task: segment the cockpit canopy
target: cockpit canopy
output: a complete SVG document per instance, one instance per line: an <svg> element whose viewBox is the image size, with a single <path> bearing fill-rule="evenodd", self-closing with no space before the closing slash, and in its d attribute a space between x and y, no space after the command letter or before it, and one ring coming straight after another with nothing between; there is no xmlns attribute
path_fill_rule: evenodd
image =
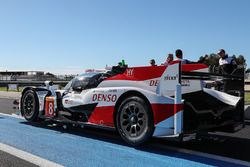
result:
<svg viewBox="0 0 250 167"><path fill-rule="evenodd" d="M65 87L64 90L69 91L71 90L76 91L81 91L85 89L88 89L97 87L100 82L99 78L102 76L102 73L98 73L92 72L94 73L85 73L78 76L77 76L70 81Z"/></svg>

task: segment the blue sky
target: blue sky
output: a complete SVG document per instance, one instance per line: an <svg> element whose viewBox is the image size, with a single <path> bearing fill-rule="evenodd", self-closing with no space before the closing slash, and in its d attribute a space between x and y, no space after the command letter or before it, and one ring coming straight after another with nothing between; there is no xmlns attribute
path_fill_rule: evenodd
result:
<svg viewBox="0 0 250 167"><path fill-rule="evenodd" d="M177 48L181 48L184 52L185 58L195 61L202 55L217 52L218 49L223 48L227 51L229 55L244 55L249 65L250 63L250 25L250 1L246 0L207 0L207 1L195 0L112 0L0 0L0 70L40 70L51 71L57 73L79 73L83 71L87 68L104 68L106 64L111 65L116 65L119 60L123 59L131 66L135 66L148 65L149 59L154 58L158 64L162 63L166 58L167 53L174 52Z"/></svg>

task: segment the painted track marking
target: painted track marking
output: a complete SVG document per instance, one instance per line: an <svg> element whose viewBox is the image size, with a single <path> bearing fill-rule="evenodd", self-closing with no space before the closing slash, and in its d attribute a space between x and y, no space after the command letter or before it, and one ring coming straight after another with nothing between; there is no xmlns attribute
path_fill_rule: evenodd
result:
<svg viewBox="0 0 250 167"><path fill-rule="evenodd" d="M1 150L5 152L15 156L19 158L34 164L39 166L46 167L62 167L62 165L57 164L53 162L42 158L31 154L27 152L20 150L5 144L1 143L0 144L0 150Z"/></svg>

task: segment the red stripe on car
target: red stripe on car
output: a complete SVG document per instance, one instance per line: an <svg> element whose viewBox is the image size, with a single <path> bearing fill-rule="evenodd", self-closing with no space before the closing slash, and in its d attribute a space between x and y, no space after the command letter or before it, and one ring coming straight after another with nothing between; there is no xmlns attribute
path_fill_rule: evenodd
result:
<svg viewBox="0 0 250 167"><path fill-rule="evenodd" d="M148 66L144 67L139 67L127 68L125 72L123 74L119 74L112 77L106 79L106 81L111 80L124 80L137 81L141 81L148 80L161 77L167 66ZM182 71L188 72L201 69L208 68L208 66L204 64L186 64L182 65Z"/></svg>
<svg viewBox="0 0 250 167"><path fill-rule="evenodd" d="M175 105L177 110L176 113L182 110L183 110L183 104L151 104L153 112L154 112L154 121L155 125L166 119L167 119L174 115L174 111Z"/></svg>
<svg viewBox="0 0 250 167"><path fill-rule="evenodd" d="M91 123L99 125L103 125L107 126L114 127L113 112L114 114L114 106L102 106L100 107L96 107L95 109L90 116L88 121ZM174 115L174 109L175 105L177 107L177 111L176 112L183 110L183 105L181 104L151 104L152 109L154 114L154 123L155 125L168 118Z"/></svg>

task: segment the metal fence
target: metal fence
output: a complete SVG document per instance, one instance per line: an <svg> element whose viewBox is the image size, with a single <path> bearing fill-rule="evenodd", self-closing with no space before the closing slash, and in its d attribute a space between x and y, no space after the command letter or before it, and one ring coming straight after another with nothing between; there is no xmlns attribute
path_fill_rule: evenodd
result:
<svg viewBox="0 0 250 167"><path fill-rule="evenodd" d="M30 86L42 86L44 85L44 81L0 81L0 87L6 87L7 92L9 90L14 90L19 91L20 86L21 87ZM59 88L63 87L70 81L53 81L54 85L58 85Z"/></svg>

